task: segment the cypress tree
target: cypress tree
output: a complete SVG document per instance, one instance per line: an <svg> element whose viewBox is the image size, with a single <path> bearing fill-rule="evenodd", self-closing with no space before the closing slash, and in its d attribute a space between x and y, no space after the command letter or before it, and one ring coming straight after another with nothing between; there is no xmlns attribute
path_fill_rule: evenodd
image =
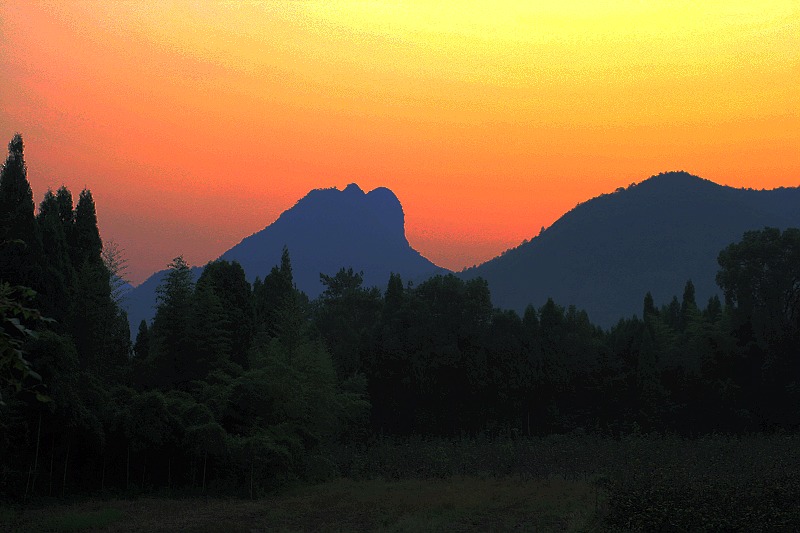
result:
<svg viewBox="0 0 800 533"><path fill-rule="evenodd" d="M254 291L255 306L257 313L256 320L262 331L274 336L278 313L295 298L295 293L291 263L289 255L288 248L284 246L280 266L273 267L271 271L257 287Z"/></svg>
<svg viewBox="0 0 800 533"><path fill-rule="evenodd" d="M112 340L119 328L117 324L119 312L111 297L110 274L102 260L102 243L98 229L95 204L91 193L87 188L81 192L74 214L74 226L71 250L71 256L75 273L75 280L72 300L71 319L72 332L81 363L82 368L105 374L113 370L116 365L110 361L112 353L124 352L123 348L117 346Z"/></svg>
<svg viewBox="0 0 800 533"><path fill-rule="evenodd" d="M695 290L694 286L691 280L688 280L685 286L680 309L680 324L681 330L685 330L692 319L698 312L698 308L696 303Z"/></svg>
<svg viewBox="0 0 800 533"><path fill-rule="evenodd" d="M404 294L404 289L401 277L399 274L391 273L390 276L384 298L386 308L393 312L399 309L402 305Z"/></svg>
<svg viewBox="0 0 800 533"><path fill-rule="evenodd" d="M187 337L187 359L181 364L179 381L204 379L211 370L225 368L230 359L232 339L230 335L231 325L228 320L228 316L221 300L216 294L213 282L207 278L199 280L195 288L188 326Z"/></svg>
<svg viewBox="0 0 800 533"><path fill-rule="evenodd" d="M141 360L147 359L149 355L150 336L148 326L146 320L141 320L133 348L134 356Z"/></svg>
<svg viewBox="0 0 800 533"><path fill-rule="evenodd" d="M651 316L658 316L658 311L655 306L654 301L652 294L648 291L644 298L643 309L643 313L642 317L645 321Z"/></svg>
<svg viewBox="0 0 800 533"><path fill-rule="evenodd" d="M43 268L42 285L42 292L48 296L42 303L42 307L45 314L60 323L65 319L69 305L71 292L74 282L75 274L69 254L70 250L64 228L60 218L58 200L51 190L47 190L36 217L42 240L43 253L47 259Z"/></svg>
<svg viewBox="0 0 800 533"><path fill-rule="evenodd" d="M56 200L59 218L64 226L66 232L68 227L71 228L74 222L73 200L71 192L64 185L56 191Z"/></svg>
<svg viewBox="0 0 800 533"><path fill-rule="evenodd" d="M13 284L19 284L38 289L40 284L41 246L34 214L34 205L32 191L27 178L27 169L23 154L23 141L20 134L16 134L8 145L9 154L0 172L0 253L0 278Z"/></svg>
<svg viewBox="0 0 800 533"><path fill-rule="evenodd" d="M181 377L186 361L190 358L189 335L189 326L192 313L194 285L191 269L182 256L178 256L169 265L169 272L157 291L157 310L153 321L152 334L151 357L152 383L163 386L174 385L184 381Z"/></svg>
<svg viewBox="0 0 800 533"><path fill-rule="evenodd" d="M80 269L85 261L94 264L102 264L102 244L97 223L96 209L92 194L88 189L84 189L80 194L74 217L74 265L76 269Z"/></svg>
<svg viewBox="0 0 800 533"><path fill-rule="evenodd" d="M74 268L76 262L74 258L75 250L75 241L74 237L75 227L75 214L72 194L64 185L56 191L56 200L58 212L58 216L62 226L67 243L69 247L70 257Z"/></svg>
<svg viewBox="0 0 800 533"><path fill-rule="evenodd" d="M224 351L229 354L232 360L244 368L247 366L247 355L254 332L254 314L251 290L243 268L238 262L217 261L207 264L197 282L198 291L202 285L207 285L209 289L222 306L223 316L220 325L223 329L224 336L228 339L228 346ZM206 298L206 302L210 303L212 299Z"/></svg>

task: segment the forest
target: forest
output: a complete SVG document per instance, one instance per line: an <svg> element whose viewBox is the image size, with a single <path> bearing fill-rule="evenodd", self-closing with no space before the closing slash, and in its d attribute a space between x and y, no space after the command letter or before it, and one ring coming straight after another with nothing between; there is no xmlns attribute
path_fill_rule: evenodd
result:
<svg viewBox="0 0 800 533"><path fill-rule="evenodd" d="M800 495L800 460L795 433L800 422L800 229L755 228L718 253L720 297L697 303L692 281L667 303L643 293L641 314L622 318L608 330L594 326L584 311L549 300L528 307L522 315L493 307L486 281L441 274L415 285L392 274L384 291L363 285L363 273L346 268L320 275L325 291L313 301L293 286L291 250L284 249L280 263L250 284L238 262L209 262L195 284L186 260L176 256L159 291L155 318L131 335L119 292L124 257L101 240L92 192L47 191L37 209L26 173L22 137L13 137L0 177L0 501L17 501L102 493L152 494L165 490L187 495L211 494L255 499L289 485L350 477L440 477L486 470L495 475L537 476L537 467L558 470L556 454L573 448L570 472L591 471L608 495L607 520L654 513L644 494L670 501L698 488L688 480L663 482L685 493L666 495L628 467L629 478L615 477L609 446L639 446L643 458L661 449L660 463L675 467L684 451L703 449L713 438L721 439L730 456L762 465L739 484L715 489L728 506L767 504L779 527L800 523L792 502ZM645 520L627 527L647 529L654 524ZM716 450L707 456L727 462Z"/></svg>

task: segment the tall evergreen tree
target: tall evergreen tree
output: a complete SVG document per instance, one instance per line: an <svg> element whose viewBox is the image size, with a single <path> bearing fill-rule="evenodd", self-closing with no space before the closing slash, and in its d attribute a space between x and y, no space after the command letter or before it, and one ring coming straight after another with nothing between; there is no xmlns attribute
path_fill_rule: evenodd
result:
<svg viewBox="0 0 800 533"><path fill-rule="evenodd" d="M23 153L23 141L21 135L15 134L8 146L9 153L0 173L0 279L5 280L15 285L23 285L38 289L40 284L40 272L42 259L41 246L34 213L33 194L27 178L27 170Z"/></svg>
<svg viewBox="0 0 800 533"><path fill-rule="evenodd" d="M157 310L153 321L151 355L151 373L152 384L166 387L181 384L185 385L187 381L188 362L192 359L189 343L189 326L192 313L194 283L191 269L182 256L178 256L169 265L169 271L164 280L157 290Z"/></svg>
<svg viewBox="0 0 800 533"><path fill-rule="evenodd" d="M74 242L73 249L74 253L73 260L76 269L80 269L85 262L95 264L102 263L102 243L99 232L95 204L91 192L85 188L80 194L78 203L75 209L74 220Z"/></svg>
<svg viewBox="0 0 800 533"><path fill-rule="evenodd" d="M680 309L680 329L684 330L688 327L689 323L699 315L699 311L696 303L695 288L691 280L688 280L685 286Z"/></svg>
<svg viewBox="0 0 800 533"><path fill-rule="evenodd" d="M658 312L655 306L654 301L652 294L648 291L644 299L643 308L643 312L642 316L643 320L647 320L649 316L657 316Z"/></svg>
<svg viewBox="0 0 800 533"><path fill-rule="evenodd" d="M223 334L228 340L229 345L224 351L230 355L231 360L244 368L247 366L247 354L255 331L255 318L250 285L247 281L244 270L238 262L220 261L207 264L198 280L197 286L198 291L202 285L208 285L209 289L219 301L222 307L223 316L220 325L223 329Z"/></svg>
<svg viewBox="0 0 800 533"><path fill-rule="evenodd" d="M262 331L274 336L277 320L277 315L284 306L290 304L289 300L295 297L295 291L291 263L288 248L284 246L282 253L280 266L273 267L271 271L262 282L255 285L253 293L257 327Z"/></svg>
<svg viewBox="0 0 800 533"><path fill-rule="evenodd" d="M401 277L399 274L391 273L387 286L387 289L384 298L386 307L390 309L395 309L401 306L404 294L404 289Z"/></svg>
<svg viewBox="0 0 800 533"><path fill-rule="evenodd" d="M191 309L187 335L187 347L190 356L183 362L184 379L194 380L204 379L212 369L225 369L230 359L232 347L232 332L234 324L229 320L230 316L215 289L215 284L211 278L202 276L196 285Z"/></svg>
<svg viewBox="0 0 800 533"><path fill-rule="evenodd" d="M320 273L320 279L325 288L318 301L318 307L316 315L316 323L328 346L339 378L344 379L364 370L361 359L372 334L380 318L382 301L380 291L376 288L367 289L363 287L363 273L355 273L352 268L346 270L342 268L333 277Z"/></svg>
<svg viewBox="0 0 800 533"><path fill-rule="evenodd" d="M148 326L146 320L141 320L133 348L133 352L135 357L141 360L146 360L149 355L150 335Z"/></svg>
<svg viewBox="0 0 800 533"><path fill-rule="evenodd" d="M59 218L64 226L66 232L67 227L71 228L73 226L75 213L74 214L73 200L71 192L65 186L61 186L56 193L56 201L58 209Z"/></svg>
<svg viewBox="0 0 800 533"><path fill-rule="evenodd" d="M111 275L103 259L103 247L98 228L95 204L91 193L87 188L81 192L74 214L73 242L71 248L71 256L75 270L75 279L70 316L71 329L83 370L94 371L107 378L117 373L127 363L130 349L130 334L124 339L124 330L128 330L127 326L123 327L123 313L112 297Z"/></svg>
<svg viewBox="0 0 800 533"><path fill-rule="evenodd" d="M68 310L75 279L75 272L69 255L70 251L64 225L60 219L58 199L52 191L48 190L40 206L37 221L42 240L43 252L47 259L44 265L41 290L48 297L42 301L42 309L46 315L56 320L62 327Z"/></svg>
<svg viewBox="0 0 800 533"><path fill-rule="evenodd" d="M56 192L56 202L58 210L58 214L70 252L70 258L74 269L76 261L74 260L75 248L75 213L72 193L65 186L61 186Z"/></svg>

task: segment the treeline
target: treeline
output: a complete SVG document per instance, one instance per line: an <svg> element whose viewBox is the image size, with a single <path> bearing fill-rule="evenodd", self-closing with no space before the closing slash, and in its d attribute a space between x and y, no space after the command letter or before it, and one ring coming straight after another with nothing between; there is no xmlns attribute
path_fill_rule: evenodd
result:
<svg viewBox="0 0 800 533"><path fill-rule="evenodd" d="M158 293L157 311L152 323L140 323L134 344L113 289L119 258L103 251L90 191L81 192L76 208L66 187L46 194L36 213L26 174L21 137L13 138L0 180L0 319L0 393L0 496L59 495L77 491L175 489L255 495L295 479L318 480L340 474L341 450L361 448L377 436L523 436L580 431L615 436L639 432L670 432L689 435L794 429L800 421L800 229L752 231L720 253L718 281L726 299L697 304L691 281L680 298L658 307L649 294L644 297L641 317L626 318L607 331L592 325L585 312L547 300L541 308L528 307L523 314L492 308L487 282L439 275L415 286L392 274L385 291L364 287L362 275L349 269L320 277L326 290L313 302L294 287L289 251L285 249L280 264L250 286L240 265L223 261L207 264L196 284L184 259L177 257Z"/></svg>

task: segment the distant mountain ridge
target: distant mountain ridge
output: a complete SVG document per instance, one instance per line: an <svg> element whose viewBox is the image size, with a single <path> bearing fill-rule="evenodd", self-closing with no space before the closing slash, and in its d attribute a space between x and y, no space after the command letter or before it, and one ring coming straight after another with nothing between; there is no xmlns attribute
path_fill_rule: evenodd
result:
<svg viewBox="0 0 800 533"><path fill-rule="evenodd" d="M287 246L290 253L295 285L313 299L322 292L320 273L333 275L342 267L364 272L364 285L384 287L387 283L391 272L399 273L404 280L420 280L447 270L435 265L410 246L405 234L403 208L396 195L388 188L380 187L366 193L354 182L341 191L335 188L313 190L261 231L254 233L221 255L219 259L240 262L250 282L257 277L263 278L279 263L283 247ZM154 274L143 283L128 293L125 301L133 334L142 319L150 320L154 314L156 289L167 272L163 270ZM192 270L197 278L203 268L196 267Z"/></svg>
<svg viewBox="0 0 800 533"><path fill-rule="evenodd" d="M586 310L594 323L607 327L622 318L641 313L643 297L650 290L657 304L666 303L675 295L680 296L688 278L694 282L699 305L704 305L709 296L720 293L714 279L718 268L716 260L719 250L740 239L745 231L771 226L782 228L800 226L800 188L784 188L760 191L722 186L682 171L658 174L636 185L594 198L575 207L538 236L481 265L458 274L467 279L480 276L488 281L494 305L522 312L529 303L538 308L551 296L559 305L575 305Z"/></svg>
<svg viewBox="0 0 800 533"><path fill-rule="evenodd" d="M487 262L458 273L465 279L481 276L489 282L494 306L522 311L529 304L539 307L551 296L559 305L574 305L588 311L591 321L607 328L621 318L640 313L645 293L652 292L657 305L669 302L673 295L680 295L688 278L694 282L699 306L719 291L715 281L718 251L741 238L744 231L772 227L800 227L800 187L765 190L738 189L720 185L682 171L662 173L637 184L580 203L537 236ZM433 264L410 246L405 236L403 207L392 191L382 187L366 193L353 183L343 189L314 189L267 227L246 238L219 258L241 263L251 283L256 276L263 277L278 263L284 244L290 251L296 285L314 299L322 289L319 273L332 274L344 267L364 272L365 285L384 287L391 271L400 273L403 279L420 281L447 270ZM125 301L134 335L140 321L154 316L155 291L166 272L161 270L126 295ZM202 267L194 267L194 274L198 278Z"/></svg>

